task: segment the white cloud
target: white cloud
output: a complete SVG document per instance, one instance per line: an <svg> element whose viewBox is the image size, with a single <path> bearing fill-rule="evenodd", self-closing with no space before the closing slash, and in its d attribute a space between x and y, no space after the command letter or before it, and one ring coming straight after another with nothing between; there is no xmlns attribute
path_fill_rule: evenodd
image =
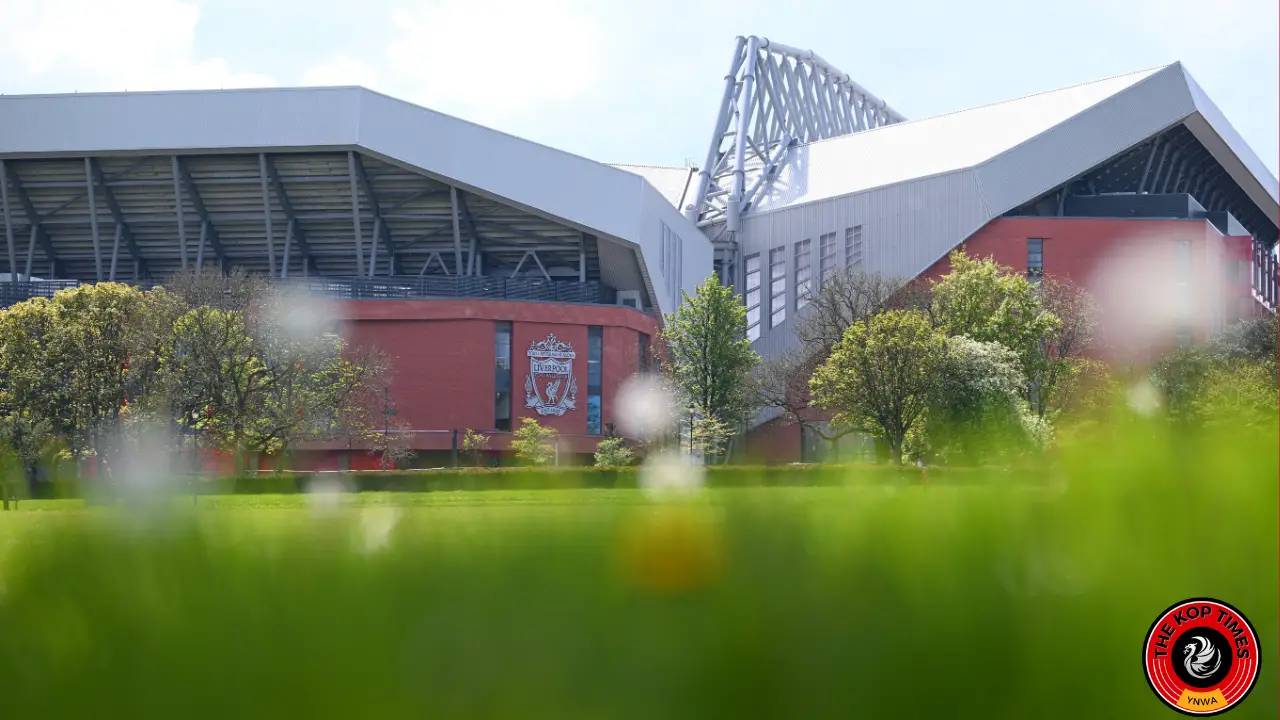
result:
<svg viewBox="0 0 1280 720"><path fill-rule="evenodd" d="M343 84L356 82L444 112L483 122L500 121L539 105L572 100L590 92L600 79L603 27L594 17L596 6L574 0L549 0L537 4L523 0L436 0L423 4L401 3L390 10L391 37L380 56L365 64L346 55L336 55L312 67L303 75L307 84Z"/></svg>
<svg viewBox="0 0 1280 720"><path fill-rule="evenodd" d="M181 0L5 0L0 3L0 92L38 92L187 89L269 86L274 80L258 73L237 71L222 57L198 58L195 52L195 31L201 11L194 3Z"/></svg>

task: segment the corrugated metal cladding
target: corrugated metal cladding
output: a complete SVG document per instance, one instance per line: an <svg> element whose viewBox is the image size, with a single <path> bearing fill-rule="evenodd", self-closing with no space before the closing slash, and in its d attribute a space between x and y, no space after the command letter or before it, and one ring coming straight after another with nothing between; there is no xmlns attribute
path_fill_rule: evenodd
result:
<svg viewBox="0 0 1280 720"><path fill-rule="evenodd" d="M635 251L631 248L607 239L599 238L597 242L597 250L599 259L601 280L604 284L614 288L646 288L644 302L645 308L653 308L657 306L647 288L653 287L641 270L641 263Z"/></svg>
<svg viewBox="0 0 1280 720"><path fill-rule="evenodd" d="M1186 85L1181 67L1174 65L1163 69L1104 102L1094 105L1054 127L1052 132L1042 133L978 166L977 171L987 207L993 217L1003 213L1128 149L1191 115L1196 109Z"/></svg>
<svg viewBox="0 0 1280 720"><path fill-rule="evenodd" d="M974 175L971 170L963 170L744 218L738 237L742 258L780 247L786 247L788 319L777 327L769 328L768 292L763 299L761 337L752 345L767 358L795 346L793 326L796 305L794 275L795 243L808 239L817 247L822 234L836 233L838 266L845 266L849 261L845 244L846 231L861 226L863 270L893 277L914 277L949 251L958 241L976 231L989 220ZM744 286L742 276L735 280L738 287Z"/></svg>

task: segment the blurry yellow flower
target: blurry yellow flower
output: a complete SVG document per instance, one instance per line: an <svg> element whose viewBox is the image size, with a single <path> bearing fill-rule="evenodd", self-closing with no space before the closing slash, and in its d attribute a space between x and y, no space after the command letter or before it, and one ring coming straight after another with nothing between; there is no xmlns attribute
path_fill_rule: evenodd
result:
<svg viewBox="0 0 1280 720"><path fill-rule="evenodd" d="M630 520L624 529L621 541L621 562L624 580L630 585L661 594L672 594L704 587L714 582L721 573L724 560L723 539L718 524L708 509L681 505L661 505L646 510Z"/></svg>

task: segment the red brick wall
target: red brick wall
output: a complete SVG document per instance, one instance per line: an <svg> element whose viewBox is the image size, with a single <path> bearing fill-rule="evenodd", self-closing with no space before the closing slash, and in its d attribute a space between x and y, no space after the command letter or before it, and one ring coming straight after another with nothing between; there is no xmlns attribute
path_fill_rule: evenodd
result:
<svg viewBox="0 0 1280 720"><path fill-rule="evenodd" d="M781 419L774 419L748 431L743 450L744 459L748 462L765 464L791 462L800 462L802 455L802 433L800 424L787 424Z"/></svg>
<svg viewBox="0 0 1280 720"><path fill-rule="evenodd" d="M1230 323L1244 312L1252 312L1247 281L1243 286L1226 284L1227 256L1248 258L1249 238L1225 238L1205 220L1164 220L1031 217L995 219L966 240L963 247L970 256L989 258L1023 272L1027 266L1027 238L1043 238L1043 266L1045 275L1066 278L1095 292L1102 307L1100 345L1110 349L1096 351L1101 357L1119 357L1122 346L1127 360L1150 360L1175 346L1175 330L1167 327L1147 337L1146 320L1161 313L1176 269L1176 241L1185 238L1192 242L1193 339L1201 343L1212 331L1215 303L1220 303L1224 323ZM921 275L935 281L951 271L949 258L943 258ZM1138 290L1149 285L1150 291L1144 295ZM1140 352L1133 352L1135 344L1143 345ZM1141 343L1131 342L1141 336Z"/></svg>
<svg viewBox="0 0 1280 720"><path fill-rule="evenodd" d="M639 334L657 335L656 319L625 307L477 300L362 300L338 304L345 335L354 344L370 344L388 354L391 366L391 400L397 411L396 422L413 430L493 430L495 389L494 372L495 322L512 322L512 405L513 427L524 417L534 417L545 426L554 427L566 436L587 434L588 379L588 326L602 326L602 424L614 420L613 396L619 385L637 371ZM576 408L559 417L541 415L526 407L524 385L529 369L528 346L546 339L549 334L571 344L576 355L572 369L578 385ZM450 449L452 433L414 433L413 449ZM562 447L567 452L590 452L594 447L595 439L564 437ZM494 450L506 448L508 438L497 434L490 442Z"/></svg>

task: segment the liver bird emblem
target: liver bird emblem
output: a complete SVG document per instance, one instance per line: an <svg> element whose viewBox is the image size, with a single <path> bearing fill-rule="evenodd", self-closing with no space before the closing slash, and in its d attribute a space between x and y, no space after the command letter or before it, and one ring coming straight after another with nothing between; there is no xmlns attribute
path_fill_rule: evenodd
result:
<svg viewBox="0 0 1280 720"><path fill-rule="evenodd" d="M1208 639L1198 635L1191 638L1189 642L1183 647L1184 659L1184 667L1190 676L1200 679L1208 678L1221 666L1221 658L1220 651Z"/></svg>

